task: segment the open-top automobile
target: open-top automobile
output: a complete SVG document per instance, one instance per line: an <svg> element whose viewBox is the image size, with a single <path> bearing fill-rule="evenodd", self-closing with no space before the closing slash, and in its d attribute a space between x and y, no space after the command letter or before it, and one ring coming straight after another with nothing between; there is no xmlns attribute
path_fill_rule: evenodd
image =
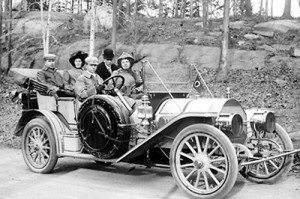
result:
<svg viewBox="0 0 300 199"><path fill-rule="evenodd" d="M20 94L23 105L22 115L15 130L15 134L22 137L22 152L26 164L33 172L42 173L48 173L53 170L59 157L73 157L93 160L100 162L115 164L122 162L145 165L149 167L159 166L169 168L178 186L192 198L223 198L232 188L239 173L247 179L259 183L272 183L288 173L293 161L293 154L300 150L293 150L293 146L288 134L276 121L275 114L268 109L253 109L245 110L237 100L228 98L202 98L195 96L191 97L187 91L175 92L167 91L149 91L132 107L127 103L126 99L116 86L105 94L94 95L81 102L74 97L56 97L48 95L48 87L36 81L33 74L25 83L26 91ZM108 78L105 83L114 79L123 77L117 76ZM27 69L15 69L16 73ZM143 61L145 65L152 65L147 61Z"/></svg>

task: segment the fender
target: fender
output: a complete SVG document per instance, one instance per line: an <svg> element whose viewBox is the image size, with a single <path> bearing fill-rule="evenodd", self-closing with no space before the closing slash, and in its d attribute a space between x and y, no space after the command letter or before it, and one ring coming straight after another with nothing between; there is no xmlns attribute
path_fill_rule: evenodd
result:
<svg viewBox="0 0 300 199"><path fill-rule="evenodd" d="M23 111L22 114L21 118L20 118L16 127L13 133L17 136L22 136L24 128L29 121L35 118L42 117L43 117L48 121L51 127L55 140L56 144L57 152L59 154L63 152L63 140L62 142L63 137L62 136L68 132L70 132L70 128L62 121L60 119L54 112L46 110L31 110L27 111Z"/></svg>
<svg viewBox="0 0 300 199"><path fill-rule="evenodd" d="M208 124L213 125L213 118L216 117L216 113L192 113L188 112L190 113L183 113L173 118L165 125L154 132L148 137L143 141L134 147L118 159L117 158L116 163L122 161L127 161L142 154L152 147L158 143L167 136L171 138L172 140L172 136L174 139L181 129L188 125L195 123L204 123Z"/></svg>

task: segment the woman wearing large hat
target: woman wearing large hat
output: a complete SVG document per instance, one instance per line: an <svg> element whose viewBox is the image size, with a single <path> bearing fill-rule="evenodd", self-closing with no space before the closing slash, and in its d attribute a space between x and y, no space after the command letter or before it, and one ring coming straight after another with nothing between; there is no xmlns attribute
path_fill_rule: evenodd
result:
<svg viewBox="0 0 300 199"><path fill-rule="evenodd" d="M64 71L63 76L64 84L66 89L72 90L75 88L73 88L76 82L76 80L84 71L85 60L88 56L88 54L82 51L79 51L72 53L69 60L70 64L75 68L73 69Z"/></svg>
<svg viewBox="0 0 300 199"><path fill-rule="evenodd" d="M118 58L117 62L120 69L113 72L111 76L119 75L123 76L125 80L123 87L120 89L126 96L131 97L137 99L143 95L143 81L140 73L136 71L132 70L133 65L136 63L132 55L128 53L124 52L123 52L121 56Z"/></svg>

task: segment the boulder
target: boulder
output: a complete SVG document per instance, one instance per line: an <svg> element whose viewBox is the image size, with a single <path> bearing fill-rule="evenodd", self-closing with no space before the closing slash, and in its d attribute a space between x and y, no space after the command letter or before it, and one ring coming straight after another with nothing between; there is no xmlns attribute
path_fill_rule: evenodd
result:
<svg viewBox="0 0 300 199"><path fill-rule="evenodd" d="M16 24L14 24L13 35L19 35L38 36L42 35L42 26L43 24L41 20L41 16L39 11L34 11L28 13L25 18L20 18L22 19L17 20ZM56 12L51 14L51 20L49 26L50 32L58 27L66 21L67 21L71 18L73 18L73 14L69 13L61 12ZM47 21L48 17L48 12L44 11L44 25L46 26Z"/></svg>
<svg viewBox="0 0 300 199"><path fill-rule="evenodd" d="M96 29L95 27L96 32L101 32L106 31L112 28L112 24L113 12L112 7L104 4L104 5L96 7L96 25L95 23ZM91 17L92 19L92 13L90 9L89 12L85 15L84 20L84 28L87 33L89 26L90 28Z"/></svg>
<svg viewBox="0 0 300 199"><path fill-rule="evenodd" d="M255 34L245 34L244 36L245 38L250 40L254 40L259 38L259 36Z"/></svg>
<svg viewBox="0 0 300 199"><path fill-rule="evenodd" d="M300 28L300 23L296 20L273 20L275 21L270 21L262 23L256 24L254 27L255 30L262 31L271 31L269 32L275 31L283 33L285 33L289 30L299 30Z"/></svg>
<svg viewBox="0 0 300 199"><path fill-rule="evenodd" d="M231 22L229 23L229 27L233 29L241 29L245 27L246 23L245 21L234 21L236 22Z"/></svg>
<svg viewBox="0 0 300 199"><path fill-rule="evenodd" d="M300 49L296 47L291 47L290 50L290 55L293 57L300 57Z"/></svg>
<svg viewBox="0 0 300 199"><path fill-rule="evenodd" d="M260 31L256 30L252 32L255 34L256 34L267 37L273 37L274 36L274 32L272 31Z"/></svg>

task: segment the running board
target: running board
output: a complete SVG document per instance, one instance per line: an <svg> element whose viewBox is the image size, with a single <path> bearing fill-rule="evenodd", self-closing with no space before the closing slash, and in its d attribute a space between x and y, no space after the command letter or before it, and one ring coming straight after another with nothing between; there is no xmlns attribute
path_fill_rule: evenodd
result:
<svg viewBox="0 0 300 199"><path fill-rule="evenodd" d="M76 153L70 153L64 152L66 153L57 154L58 157L69 157L83 159L93 160L102 162L107 163L112 163L116 162L117 159L103 159L97 158L94 156L90 154Z"/></svg>

